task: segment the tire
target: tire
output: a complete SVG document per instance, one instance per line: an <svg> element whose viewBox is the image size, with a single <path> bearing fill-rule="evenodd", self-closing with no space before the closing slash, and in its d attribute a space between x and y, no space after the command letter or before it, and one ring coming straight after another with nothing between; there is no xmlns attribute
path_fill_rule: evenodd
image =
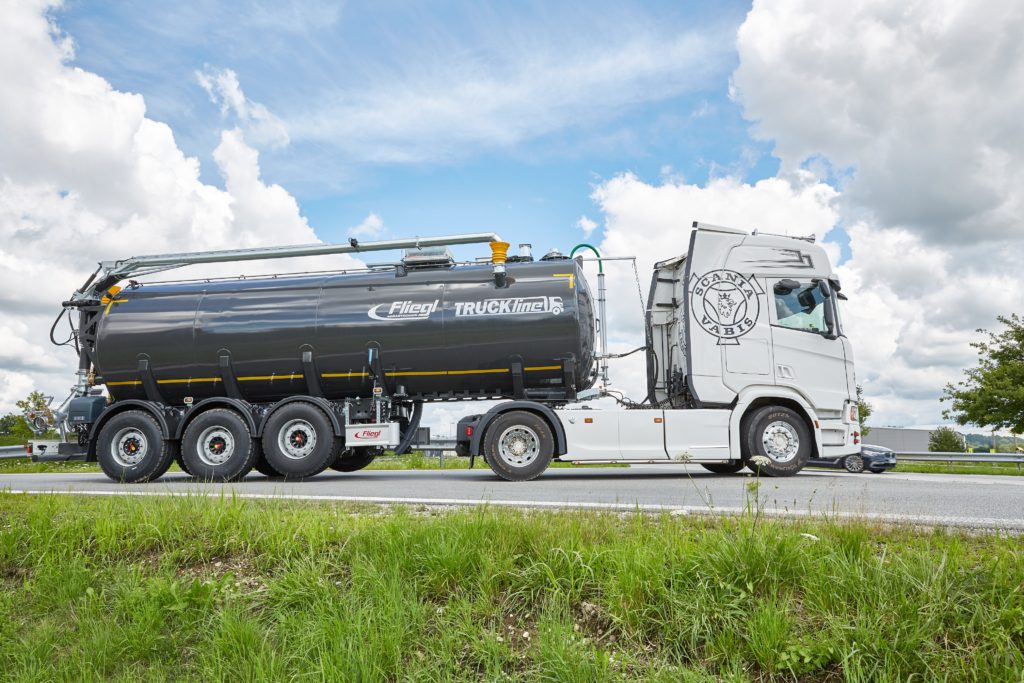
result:
<svg viewBox="0 0 1024 683"><path fill-rule="evenodd" d="M554 452L554 439L550 428L545 420L533 413L526 411L510 411L497 416L488 427L483 439L483 454L487 463L495 474L508 481L528 481L536 478L546 470L552 459Z"/></svg>
<svg viewBox="0 0 1024 683"><path fill-rule="evenodd" d="M863 457L858 454L852 454L843 458L843 466L845 470L851 473L858 474L865 472L865 462Z"/></svg>
<svg viewBox="0 0 1024 683"><path fill-rule="evenodd" d="M746 463L742 461L723 463L702 463L701 466L712 473L721 474L733 474L737 473L745 467Z"/></svg>
<svg viewBox="0 0 1024 683"><path fill-rule="evenodd" d="M335 461L330 466L332 469L343 472L352 472L360 470L368 466L376 457L382 453L381 449L369 447L356 448L343 450Z"/></svg>
<svg viewBox="0 0 1024 683"><path fill-rule="evenodd" d="M885 469L870 469L869 471L874 474L881 474L885 472Z"/></svg>
<svg viewBox="0 0 1024 683"><path fill-rule="evenodd" d="M268 420L264 429L262 446L268 465L282 476L292 479L313 476L327 468L336 459L340 440L334 436L331 422L323 411L311 403L297 402L287 404L275 411Z"/></svg>
<svg viewBox="0 0 1024 683"><path fill-rule="evenodd" d="M813 449L813 438L803 418L795 411L787 407L775 406L764 406L743 420L744 462L753 472L774 477L794 476L807 464ZM759 456L768 460L759 465L753 461Z"/></svg>
<svg viewBox="0 0 1024 683"><path fill-rule="evenodd" d="M258 472L268 477L279 477L282 475L272 467L271 467L264 454L261 440L256 440L254 443L257 453L256 459L254 465L254 469Z"/></svg>
<svg viewBox="0 0 1024 683"><path fill-rule="evenodd" d="M181 447L182 457L188 472L201 481L225 482L237 481L245 477L253 468L256 458L254 443L247 421L236 411L223 408L213 408L202 413L193 419L185 430Z"/></svg>
<svg viewBox="0 0 1024 683"><path fill-rule="evenodd" d="M179 442L173 457L173 462L186 474L191 476L192 474L184 460L182 456L181 451L180 443Z"/></svg>
<svg viewBox="0 0 1024 683"><path fill-rule="evenodd" d="M172 443L167 441L160 425L152 415L144 411L127 411L114 416L104 425L97 440L97 459L102 470L112 480L129 483L139 483L155 480L166 472L175 457Z"/></svg>

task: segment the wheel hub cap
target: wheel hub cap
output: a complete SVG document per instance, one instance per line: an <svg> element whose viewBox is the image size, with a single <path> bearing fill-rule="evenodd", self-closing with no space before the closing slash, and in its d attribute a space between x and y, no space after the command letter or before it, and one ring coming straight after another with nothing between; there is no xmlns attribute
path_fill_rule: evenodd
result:
<svg viewBox="0 0 1024 683"><path fill-rule="evenodd" d="M317 439L315 430L309 422L297 419L289 422L283 426L279 433L278 445L283 454L292 459L301 459L311 455L316 445Z"/></svg>
<svg viewBox="0 0 1024 683"><path fill-rule="evenodd" d="M204 430L200 436L198 442L200 459L205 463L212 466L222 465L232 457L235 449L235 442L231 432L221 426L211 426Z"/></svg>
<svg viewBox="0 0 1024 683"><path fill-rule="evenodd" d="M145 435L138 429L129 427L118 431L111 445L111 454L114 460L123 467L133 467L143 461L148 453L148 441Z"/></svg>
<svg viewBox="0 0 1024 683"><path fill-rule="evenodd" d="M799 437L793 426L786 422L777 421L769 424L763 434L762 442L767 456L777 462L788 462L796 456L800 445Z"/></svg>
<svg viewBox="0 0 1024 683"><path fill-rule="evenodd" d="M513 467L523 467L528 465L536 459L540 451L540 440L537 434L531 428L521 425L507 428L500 436L498 447L499 455L504 462Z"/></svg>

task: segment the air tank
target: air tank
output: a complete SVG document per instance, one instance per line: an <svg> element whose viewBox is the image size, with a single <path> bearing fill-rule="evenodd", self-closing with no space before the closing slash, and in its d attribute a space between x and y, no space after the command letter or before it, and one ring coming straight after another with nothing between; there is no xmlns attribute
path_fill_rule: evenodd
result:
<svg viewBox="0 0 1024 683"><path fill-rule="evenodd" d="M524 396L537 399L566 400L593 383L595 324L591 293L578 263L566 260L508 263L500 286L490 264L392 268L337 274L155 284L124 288L107 306L99 322L94 356L98 383L105 383L114 399L147 398L176 406L214 396L235 396L254 403L273 402L292 395L320 395L332 400L372 396L376 384L385 395L411 399L434 400Z"/></svg>

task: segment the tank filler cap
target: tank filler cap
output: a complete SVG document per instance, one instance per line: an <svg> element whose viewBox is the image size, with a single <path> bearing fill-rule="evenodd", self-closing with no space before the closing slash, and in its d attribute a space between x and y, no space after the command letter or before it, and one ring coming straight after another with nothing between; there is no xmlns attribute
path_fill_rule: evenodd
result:
<svg viewBox="0 0 1024 683"><path fill-rule="evenodd" d="M569 260L569 257L563 255L557 248L553 248L543 256L541 260L544 261Z"/></svg>

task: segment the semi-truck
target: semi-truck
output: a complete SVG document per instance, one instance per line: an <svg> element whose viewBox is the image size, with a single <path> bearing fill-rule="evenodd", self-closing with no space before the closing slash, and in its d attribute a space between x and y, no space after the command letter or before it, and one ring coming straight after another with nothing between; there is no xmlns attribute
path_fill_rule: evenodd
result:
<svg viewBox="0 0 1024 683"><path fill-rule="evenodd" d="M144 256L104 262L66 302L51 331L51 342L73 346L78 354L77 382L60 407L26 416L38 432L57 428L65 438L43 458L95 460L112 480L143 483L161 477L173 462L201 481L238 481L254 470L271 477L306 478L330 468L348 473L365 467L384 451L408 452L427 403L492 401L458 421L455 451L473 461L480 456L501 479L520 482L540 476L553 460L587 463L694 463L716 473L735 473L746 467L770 476L795 475L810 458L839 458L860 449L852 349L839 315L840 285L824 249L811 238L797 238L693 223L686 253L655 264L646 303L642 351L646 358L646 395L630 399L609 388L606 297L603 266L610 261L589 244L535 259L528 244L509 256L509 245L493 233ZM401 260L341 271L155 282L136 279L175 268L200 264L404 250ZM455 261L450 246L487 243L492 253L470 261ZM583 270L587 260L598 266L596 297ZM55 338L65 315L71 334L64 342Z"/></svg>

